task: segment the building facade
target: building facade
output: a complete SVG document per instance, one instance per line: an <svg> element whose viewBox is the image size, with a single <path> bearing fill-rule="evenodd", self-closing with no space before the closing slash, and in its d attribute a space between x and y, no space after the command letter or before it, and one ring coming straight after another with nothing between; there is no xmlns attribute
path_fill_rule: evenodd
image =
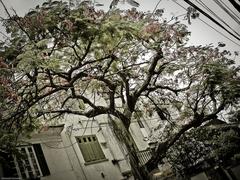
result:
<svg viewBox="0 0 240 180"><path fill-rule="evenodd" d="M21 152L25 155L24 158L20 159L13 157L11 167L15 166L11 171L11 173L4 174L4 170L2 170L2 177L13 177L21 179L26 179L59 180L96 180L105 179L110 180L114 179L118 180L125 179L133 179L131 172L131 168L128 162L128 156L123 144L120 143L113 132L111 124L107 116L103 115L90 119L84 117L71 115L65 115L65 119L54 125L44 127L40 132L32 134L31 138L22 138L21 146L18 147ZM148 144L148 135L153 124L155 124L154 120L148 120L144 121L132 121L130 131L139 151L139 157L142 164L148 160L151 156L150 150Z"/></svg>

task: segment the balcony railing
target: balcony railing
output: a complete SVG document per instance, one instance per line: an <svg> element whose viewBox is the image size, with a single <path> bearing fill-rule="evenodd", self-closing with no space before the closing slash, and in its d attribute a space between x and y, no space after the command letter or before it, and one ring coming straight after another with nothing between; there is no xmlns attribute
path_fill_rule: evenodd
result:
<svg viewBox="0 0 240 180"><path fill-rule="evenodd" d="M149 149L148 149L141 151L137 152L137 154L139 161L139 165L141 166L147 163L148 161L152 156L152 151Z"/></svg>

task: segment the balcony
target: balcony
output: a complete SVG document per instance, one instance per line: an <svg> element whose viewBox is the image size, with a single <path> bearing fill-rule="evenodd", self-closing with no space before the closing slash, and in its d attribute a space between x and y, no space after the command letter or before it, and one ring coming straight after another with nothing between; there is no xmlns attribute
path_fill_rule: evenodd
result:
<svg viewBox="0 0 240 180"><path fill-rule="evenodd" d="M138 150L137 154L139 161L139 165L142 166L147 163L150 158L152 157L152 153L151 149L145 149L147 150L139 151Z"/></svg>

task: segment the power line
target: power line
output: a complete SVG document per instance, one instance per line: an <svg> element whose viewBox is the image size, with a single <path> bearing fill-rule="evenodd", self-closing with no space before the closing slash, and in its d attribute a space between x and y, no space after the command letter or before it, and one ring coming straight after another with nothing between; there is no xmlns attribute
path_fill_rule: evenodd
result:
<svg viewBox="0 0 240 180"><path fill-rule="evenodd" d="M217 1L219 0L215 0L217 4L218 1L219 5L219 7L220 5L222 9L226 9L227 10L223 10L228 14L230 15L228 16L231 16L239 25L240 23L240 17L230 8L221 0Z"/></svg>
<svg viewBox="0 0 240 180"><path fill-rule="evenodd" d="M235 7L233 8L237 8L236 9L240 14L240 5L234 0L229 0L229 2Z"/></svg>
<svg viewBox="0 0 240 180"><path fill-rule="evenodd" d="M211 25L200 18L199 19L199 20L211 28L224 37L233 43L239 46L240 48L240 44L234 41L218 30L212 26ZM174 0L171 0L179 6L186 10L188 10L186 8Z"/></svg>
<svg viewBox="0 0 240 180"><path fill-rule="evenodd" d="M237 35L240 36L240 34L237 32L230 26L221 18L214 12L203 2L201 0L197 0L198 3L209 12L214 16L220 21L224 24L230 29ZM216 0L214 0L216 4L217 3L221 8L225 8L220 6L222 6L220 3L219 5L217 1L216 3ZM231 18L236 18L234 16ZM226 11L228 10L225 11L224 9L224 11L228 14ZM230 13L229 15L231 16Z"/></svg>
<svg viewBox="0 0 240 180"><path fill-rule="evenodd" d="M225 1L219 0L233 15L237 17L236 18L240 20L240 16L238 16L229 6L228 8L228 4L227 6L224 2Z"/></svg>
<svg viewBox="0 0 240 180"><path fill-rule="evenodd" d="M208 23L200 18L199 19L199 20L214 30L229 40L236 45L238 45L240 48L240 44L234 41L218 30Z"/></svg>
<svg viewBox="0 0 240 180"><path fill-rule="evenodd" d="M193 3L189 0L184 0L185 2L197 10L209 19L219 26L235 38L240 41L240 38L238 37L227 29L221 24L213 18L211 16L205 12L200 8Z"/></svg>

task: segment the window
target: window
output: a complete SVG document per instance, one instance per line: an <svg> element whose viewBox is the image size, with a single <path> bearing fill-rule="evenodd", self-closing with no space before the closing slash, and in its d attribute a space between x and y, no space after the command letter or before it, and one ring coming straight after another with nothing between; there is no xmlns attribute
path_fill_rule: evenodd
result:
<svg viewBox="0 0 240 180"><path fill-rule="evenodd" d="M139 120L137 120L138 124L140 128L140 130L144 138L142 139L145 141L149 140L148 139L148 135L144 126L143 122Z"/></svg>
<svg viewBox="0 0 240 180"><path fill-rule="evenodd" d="M139 124L140 128L144 128L144 127L143 123L139 120L137 120L138 124Z"/></svg>
<svg viewBox="0 0 240 180"><path fill-rule="evenodd" d="M86 136L78 137L76 138L83 156L84 159L86 163L99 162L105 160L106 160L105 156L98 141L96 136L94 135L88 135L90 136Z"/></svg>
<svg viewBox="0 0 240 180"><path fill-rule="evenodd" d="M19 177L23 179L37 177L50 175L50 172L47 165L42 149L40 144L33 144L32 146L28 146L20 147L18 148L21 153L24 156L21 158L13 158L15 159L15 163L18 174Z"/></svg>

